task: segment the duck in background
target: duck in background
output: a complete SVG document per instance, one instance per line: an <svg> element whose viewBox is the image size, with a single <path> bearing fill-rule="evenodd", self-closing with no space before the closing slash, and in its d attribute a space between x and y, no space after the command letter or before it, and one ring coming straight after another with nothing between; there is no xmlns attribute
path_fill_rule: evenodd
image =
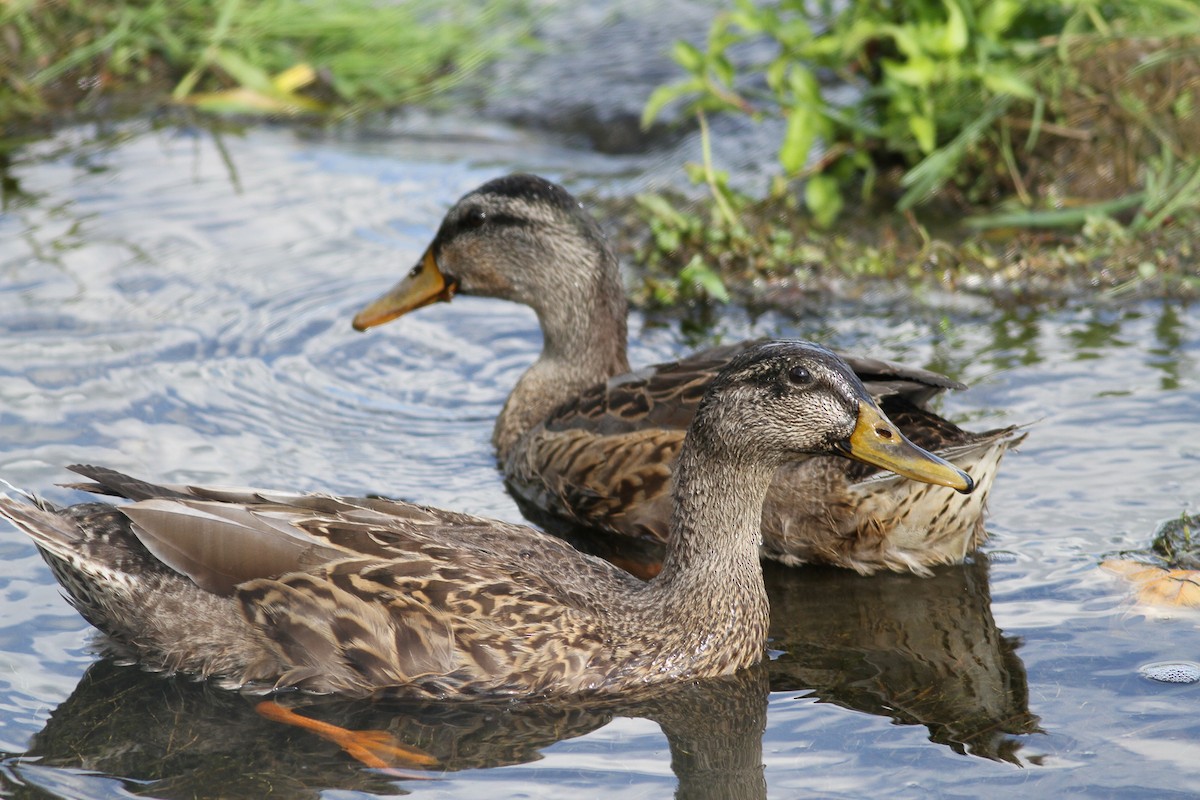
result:
<svg viewBox="0 0 1200 800"><path fill-rule="evenodd" d="M563 187L535 175L515 174L493 180L464 195L448 212L422 258L395 287L359 312L352 323L358 331L374 327L421 307L460 294L499 298L528 305L536 312L544 338L542 353L516 384L494 424L493 443L508 487L528 517L553 530L556 520L665 544L668 539L673 471L687 429L708 386L724 366L756 343L748 342L714 348L672 362L630 371L627 355L627 304L616 257L595 221ZM762 555L790 564L825 563L869 574L882 569L927 575L932 565L960 562L985 541L984 508L1002 456L1025 436L1016 426L973 434L925 409L929 397L964 385L928 370L840 354L897 426L918 446L938 453L971 474L978 490L969 495L891 475L861 463L816 454L781 467L772 483L763 513Z"/></svg>

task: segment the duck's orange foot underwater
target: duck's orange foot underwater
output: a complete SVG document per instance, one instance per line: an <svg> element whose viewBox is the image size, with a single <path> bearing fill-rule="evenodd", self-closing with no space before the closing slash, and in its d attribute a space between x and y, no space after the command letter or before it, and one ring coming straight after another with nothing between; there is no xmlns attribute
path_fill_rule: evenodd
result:
<svg viewBox="0 0 1200 800"><path fill-rule="evenodd" d="M302 728L338 745L349 755L368 767L382 769L402 767L427 769L436 768L440 764L436 758L417 748L400 743L386 731L378 730L354 731L304 716L273 701L262 701L255 706L257 713L270 720Z"/></svg>

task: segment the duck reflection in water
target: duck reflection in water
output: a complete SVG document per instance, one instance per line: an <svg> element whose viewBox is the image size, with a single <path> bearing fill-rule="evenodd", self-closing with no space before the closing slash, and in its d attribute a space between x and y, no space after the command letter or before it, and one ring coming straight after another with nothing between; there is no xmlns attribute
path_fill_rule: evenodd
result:
<svg viewBox="0 0 1200 800"><path fill-rule="evenodd" d="M397 770L360 770L335 744L296 727L274 723L255 712L256 700L181 678L165 678L104 659L94 664L68 699L54 711L25 754L0 761L0 796L8 778L23 785L61 786L48 772L62 767L103 773L94 780L128 782L132 791L172 799L219 796L223 798L317 798L332 788L395 796L397 778L436 778L439 773L528 763L542 758L541 751L560 741L586 735L621 717L652 719L659 724L670 746L671 764L678 781L676 798L766 798L762 753L770 680L762 663L726 677L670 684L630 697L520 701L457 702L343 699L292 694L304 716L347 730L380 732L377 740L422 754L427 771L415 772L412 760L402 759ZM613 775L621 773L624 763L614 759Z"/></svg>
<svg viewBox="0 0 1200 800"><path fill-rule="evenodd" d="M774 660L725 678L670 685L648 694L591 701L456 703L341 700L296 696L297 713L349 731L382 731L383 747L410 748L430 759L426 771L416 774L413 760L397 760L401 773L355 769L338 745L292 726L280 725L256 713L254 700L180 678L167 679L103 659L89 670L72 696L56 709L25 755L9 758L7 773L37 784L36 772L55 767L87 768L123 780L151 783L150 792L164 798L203 797L219 784L223 797L314 797L331 788L393 795L398 777L528 763L554 743L593 732L619 717L647 718L659 724L669 744L679 798L766 798L762 753L769 692L786 692L928 728L931 740L961 753L1016 762L1023 735L1038 732L1038 718L1029 712L1025 670L1016 652L1018 641L999 632L991 615L986 560L973 563L940 568L931 579L894 574L864 579L837 569L806 569L802 577L785 567L766 569L772 609L772 648L784 652Z"/></svg>
<svg viewBox="0 0 1200 800"><path fill-rule="evenodd" d="M986 557L977 554L971 562L938 569L930 579L892 573L867 579L829 568L806 569L800 581L794 571L772 566L765 570L772 611L771 647L785 652L769 665L773 691L804 690L821 701L894 719L897 723L927 725L932 741L950 746L956 752L1016 763L1022 734L1039 733L1038 718L1029 711L1026 672L1016 651L1020 641L1001 632L992 617Z"/></svg>
<svg viewBox="0 0 1200 800"><path fill-rule="evenodd" d="M1020 641L1001 632L992 617L987 556L979 552L960 564L941 567L929 577L890 573L865 577L834 568L810 565L799 571L764 561L764 577L771 609L770 648L783 653L769 664L772 691L801 691L824 702L887 717L901 724L927 725L932 741L949 746L957 752L1016 763L1022 734L1040 733L1039 718L1029 711L1026 672L1016 651ZM599 555L646 579L657 573L663 548L649 542L608 538L588 529L566 525L524 506L521 510L579 549Z"/></svg>

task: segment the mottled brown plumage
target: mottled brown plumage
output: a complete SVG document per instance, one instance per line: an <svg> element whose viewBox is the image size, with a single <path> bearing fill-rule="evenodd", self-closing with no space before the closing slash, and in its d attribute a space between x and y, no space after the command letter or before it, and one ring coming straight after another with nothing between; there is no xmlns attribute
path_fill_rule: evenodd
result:
<svg viewBox="0 0 1200 800"><path fill-rule="evenodd" d="M760 660L765 644L769 609L757 553L763 499L775 469L792 459L810 453L845 454L969 493L970 477L907 442L878 409L847 365L815 344L787 342L759 346L733 359L707 389L676 462L670 541L661 574L648 583L534 529L389 500L151 484L99 467L71 467L96 483L82 487L135 501L123 506L89 503L58 510L45 503L0 499L0 513L32 537L81 614L151 668L223 677L230 682L355 694L389 691L416 696L543 695L618 691L681 678L724 675Z"/></svg>
<svg viewBox="0 0 1200 800"><path fill-rule="evenodd" d="M532 175L513 175L491 181L461 198L448 212L427 252L404 280L356 316L354 326L362 330L457 293L496 297L528 305L537 312L544 338L543 352L516 385L496 421L492 440L511 492L544 523L557 518L615 533L666 541L673 462L704 390L729 359L755 344L747 342L705 351L680 360L630 372L626 354L626 304L616 258L595 222L564 188ZM977 433L965 431L922 407L933 394L965 386L936 373L879 360L844 356L883 408L918 446L940 452L973 475L979 490L969 496L891 476L839 459L815 457L782 468L773 484L764 511L762 554L790 564L816 562L851 568L866 574L882 569L928 574L930 565L960 561L985 540L984 508L1001 456L1025 435L1012 427Z"/></svg>

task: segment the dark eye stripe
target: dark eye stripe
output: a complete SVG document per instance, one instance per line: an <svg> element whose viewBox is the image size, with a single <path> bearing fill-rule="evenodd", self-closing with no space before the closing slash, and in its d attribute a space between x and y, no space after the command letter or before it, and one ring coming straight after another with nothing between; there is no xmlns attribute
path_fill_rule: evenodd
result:
<svg viewBox="0 0 1200 800"><path fill-rule="evenodd" d="M515 227L531 225L528 219L514 215L502 213L472 213L443 228L438 237L444 243L476 229L506 226Z"/></svg>
<svg viewBox="0 0 1200 800"><path fill-rule="evenodd" d="M514 215L499 213L488 214L485 224L491 226L525 226L530 224L528 220Z"/></svg>

